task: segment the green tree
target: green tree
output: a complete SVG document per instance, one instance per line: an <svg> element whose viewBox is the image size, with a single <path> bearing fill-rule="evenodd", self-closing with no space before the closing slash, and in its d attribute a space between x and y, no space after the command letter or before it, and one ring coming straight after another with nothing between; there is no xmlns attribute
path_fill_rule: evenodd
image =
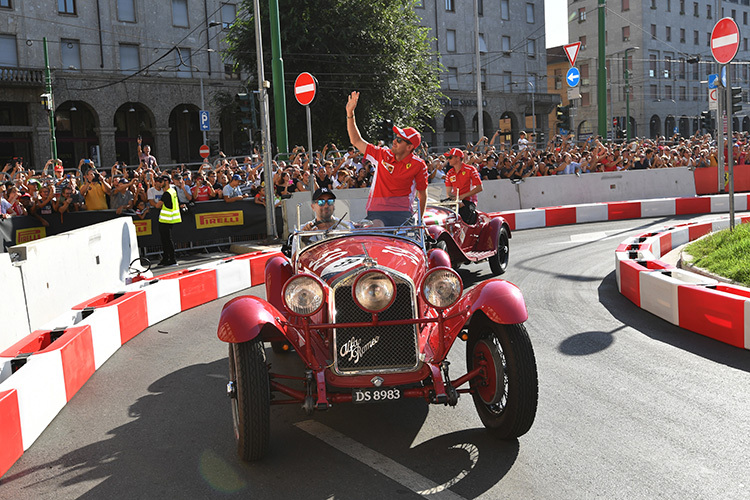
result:
<svg viewBox="0 0 750 500"><path fill-rule="evenodd" d="M295 144L307 145L307 132L305 112L294 97L293 86L296 75L307 71L318 79L318 90L311 108L314 147L319 148L325 143L334 142L340 147L348 145L345 118L345 103L350 92L356 90L361 92L357 113L358 124L366 140L373 142L381 138L375 136L378 122L387 118L401 126L414 126L424 131L428 120L440 110L439 64L431 48L432 39L429 28L421 27L413 6L415 0L279 0L282 52L284 64L289 144L291 149ZM228 38L230 58L252 76L250 85L257 89L257 67L252 0L244 0L242 13L232 27ZM261 2L261 25L266 79L271 80L271 49L267 2ZM273 93L269 91L269 102L273 107Z"/></svg>

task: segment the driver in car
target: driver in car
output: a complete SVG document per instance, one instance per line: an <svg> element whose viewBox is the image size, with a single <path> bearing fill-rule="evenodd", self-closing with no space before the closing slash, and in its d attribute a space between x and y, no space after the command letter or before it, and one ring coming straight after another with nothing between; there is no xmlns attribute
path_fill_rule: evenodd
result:
<svg viewBox="0 0 750 500"><path fill-rule="evenodd" d="M333 216L336 197L331 189L324 187L316 190L313 195L312 208L315 218L302 227L302 231L321 230L326 230L336 226L336 229L353 229L352 223L348 221L344 221Z"/></svg>
<svg viewBox="0 0 750 500"><path fill-rule="evenodd" d="M459 214L466 224L474 225L478 217L476 213L476 204L478 200L477 194L483 190L481 175L476 168L463 162L464 154L462 150L458 148L453 148L444 155L451 167L445 178L445 182L447 194L451 200L457 199L463 203L459 210Z"/></svg>

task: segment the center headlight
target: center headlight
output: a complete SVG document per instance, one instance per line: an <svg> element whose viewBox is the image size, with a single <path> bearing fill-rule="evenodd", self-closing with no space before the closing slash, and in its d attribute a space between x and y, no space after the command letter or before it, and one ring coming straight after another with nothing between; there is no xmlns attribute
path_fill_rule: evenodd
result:
<svg viewBox="0 0 750 500"><path fill-rule="evenodd" d="M316 313L323 305L325 295L322 284L312 276L301 275L291 279L285 284L283 294L285 306L294 313L299 315L306 316Z"/></svg>
<svg viewBox="0 0 750 500"><path fill-rule="evenodd" d="M393 279L383 272L376 270L361 273L356 279L353 288L353 294L355 302L363 309L373 313L382 311L389 307L395 298L395 285Z"/></svg>
<svg viewBox="0 0 750 500"><path fill-rule="evenodd" d="M462 294L463 288L462 282L459 276L454 270L447 268L437 268L428 273L423 282L422 289L422 293L425 300L432 306L439 309L443 309L451 306L458 301Z"/></svg>

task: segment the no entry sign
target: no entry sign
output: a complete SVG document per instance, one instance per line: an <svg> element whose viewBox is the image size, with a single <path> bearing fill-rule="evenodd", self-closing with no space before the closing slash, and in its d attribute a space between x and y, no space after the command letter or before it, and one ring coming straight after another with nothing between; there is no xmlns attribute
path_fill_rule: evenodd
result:
<svg viewBox="0 0 750 500"><path fill-rule="evenodd" d="M738 50L740 39L739 30L734 20L729 16L718 21L711 32L710 43L712 54L719 64L728 64L735 56Z"/></svg>
<svg viewBox="0 0 750 500"><path fill-rule="evenodd" d="M295 97L300 104L306 106L310 104L316 95L317 83L316 79L309 73L303 72L296 78L294 86Z"/></svg>
<svg viewBox="0 0 750 500"><path fill-rule="evenodd" d="M209 146L204 144L200 147L199 152L200 156L203 158L208 158L210 151Z"/></svg>

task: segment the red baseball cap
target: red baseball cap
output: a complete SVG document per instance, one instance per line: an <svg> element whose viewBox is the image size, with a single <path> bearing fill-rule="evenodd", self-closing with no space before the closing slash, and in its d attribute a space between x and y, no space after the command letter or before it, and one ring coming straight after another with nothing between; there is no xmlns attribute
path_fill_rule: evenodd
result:
<svg viewBox="0 0 750 500"><path fill-rule="evenodd" d="M407 127L402 129L398 127L394 126L393 128L393 132L400 137L408 141L416 148L420 145L421 141L421 135L417 130L412 127Z"/></svg>
<svg viewBox="0 0 750 500"><path fill-rule="evenodd" d="M55 171L63 171L63 165L59 163L57 163L54 168Z"/></svg>
<svg viewBox="0 0 750 500"><path fill-rule="evenodd" d="M464 156L464 154L462 150L458 148L453 148L446 153L445 152L445 156L453 156L461 158L465 157Z"/></svg>

